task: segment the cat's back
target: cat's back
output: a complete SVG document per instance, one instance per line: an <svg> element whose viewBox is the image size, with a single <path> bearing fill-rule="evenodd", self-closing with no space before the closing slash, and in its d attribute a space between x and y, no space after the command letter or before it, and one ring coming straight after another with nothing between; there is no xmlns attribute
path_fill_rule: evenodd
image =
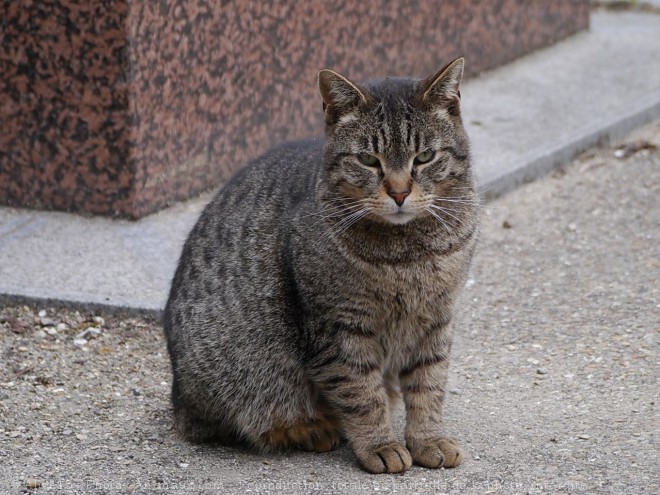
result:
<svg viewBox="0 0 660 495"><path fill-rule="evenodd" d="M236 306L252 312L260 310L270 314L274 307L271 303L280 291L280 261L286 236L291 224L291 218L299 208L308 209L313 205L316 182L321 164L322 144L321 138L286 143L263 154L240 171L216 193L204 210L185 243L173 281L165 313L166 333L173 332L184 325L185 320L194 320L196 310L206 319L220 318L221 323L234 324L244 316L239 312L232 313L223 310ZM217 311L222 314L211 315Z"/></svg>
<svg viewBox="0 0 660 495"><path fill-rule="evenodd" d="M236 174L226 185L220 188L202 214L199 223L207 221L209 216L218 216L225 220L233 218L248 218L257 219L264 215L269 216L281 214L281 208L290 209L301 201L312 196L321 161L323 139L313 138L305 140L287 142L268 151L250 163Z"/></svg>

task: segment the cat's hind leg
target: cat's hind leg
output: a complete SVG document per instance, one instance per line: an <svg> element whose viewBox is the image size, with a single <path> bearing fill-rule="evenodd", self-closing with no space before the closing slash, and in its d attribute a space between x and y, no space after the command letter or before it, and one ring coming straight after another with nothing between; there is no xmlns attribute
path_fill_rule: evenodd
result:
<svg viewBox="0 0 660 495"><path fill-rule="evenodd" d="M198 414L188 405L184 402L181 396L178 382L175 377L173 381L172 392L172 402L174 411L174 423L176 432L192 443L205 443L217 441L226 442L229 440L235 440L229 428L221 422L204 419Z"/></svg>
<svg viewBox="0 0 660 495"><path fill-rule="evenodd" d="M177 432L190 442L195 443L205 443L218 441L225 443L231 440L235 440L228 430L220 423L213 421L207 421L199 418L182 409L180 409L174 412L175 420L175 428Z"/></svg>
<svg viewBox="0 0 660 495"><path fill-rule="evenodd" d="M302 420L296 423L290 424L276 425L269 431L262 435L260 439L267 448L278 450L294 447L302 450L321 453L333 450L339 446L341 442L341 437L339 431L339 425L336 420L322 416L317 418Z"/></svg>

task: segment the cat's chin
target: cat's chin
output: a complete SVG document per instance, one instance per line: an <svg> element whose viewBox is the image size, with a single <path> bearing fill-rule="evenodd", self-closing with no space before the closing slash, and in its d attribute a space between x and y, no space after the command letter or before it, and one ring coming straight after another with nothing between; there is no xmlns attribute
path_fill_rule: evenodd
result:
<svg viewBox="0 0 660 495"><path fill-rule="evenodd" d="M387 222L392 224L401 225L408 223L414 219L418 216L414 213L400 211L395 213L381 215L381 218Z"/></svg>

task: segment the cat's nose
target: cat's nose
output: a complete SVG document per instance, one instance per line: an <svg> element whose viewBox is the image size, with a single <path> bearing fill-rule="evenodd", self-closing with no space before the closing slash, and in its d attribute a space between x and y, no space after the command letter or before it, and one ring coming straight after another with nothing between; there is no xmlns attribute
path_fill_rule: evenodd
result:
<svg viewBox="0 0 660 495"><path fill-rule="evenodd" d="M402 206L404 202L406 197L410 194L410 188L403 190L388 189L387 193L388 193L389 196L393 198L398 206Z"/></svg>

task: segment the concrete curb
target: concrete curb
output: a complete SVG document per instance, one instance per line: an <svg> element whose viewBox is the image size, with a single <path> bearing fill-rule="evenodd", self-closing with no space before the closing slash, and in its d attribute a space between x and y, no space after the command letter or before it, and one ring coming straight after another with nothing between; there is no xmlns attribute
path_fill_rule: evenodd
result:
<svg viewBox="0 0 660 495"><path fill-rule="evenodd" d="M0 295L0 307L12 305L26 305L31 307L71 309L94 313L101 313L114 315L120 317L129 317L133 316L146 317L151 317L159 320L162 319L163 312L163 308L155 308L147 302L143 304L138 302L133 306L85 300L91 298L87 295L81 294L69 294L63 293L61 298L56 298L44 297L39 294L31 295L29 293L19 294L6 293Z"/></svg>
<svg viewBox="0 0 660 495"><path fill-rule="evenodd" d="M588 148L619 139L629 132L660 117L660 73L648 60L660 60L660 15L635 12L617 13L594 11L591 18L591 29L466 82L464 86L463 117L471 140L476 172L484 198L488 201L552 171ZM0 304L30 303L41 306L75 307L90 311L108 311L121 314L144 314L159 317L165 304L171 278L185 238L210 196L206 195L133 222L100 218L88 218L62 213L0 208Z"/></svg>
<svg viewBox="0 0 660 495"><path fill-rule="evenodd" d="M590 148L614 142L634 130L660 118L660 90L641 102L627 113L609 121L593 123L575 131L575 137L567 138L552 146L535 150L520 158L513 171L494 177L487 177L482 180L480 186L485 201L490 201L516 188L521 185L535 180L549 173L572 160L577 155Z"/></svg>

